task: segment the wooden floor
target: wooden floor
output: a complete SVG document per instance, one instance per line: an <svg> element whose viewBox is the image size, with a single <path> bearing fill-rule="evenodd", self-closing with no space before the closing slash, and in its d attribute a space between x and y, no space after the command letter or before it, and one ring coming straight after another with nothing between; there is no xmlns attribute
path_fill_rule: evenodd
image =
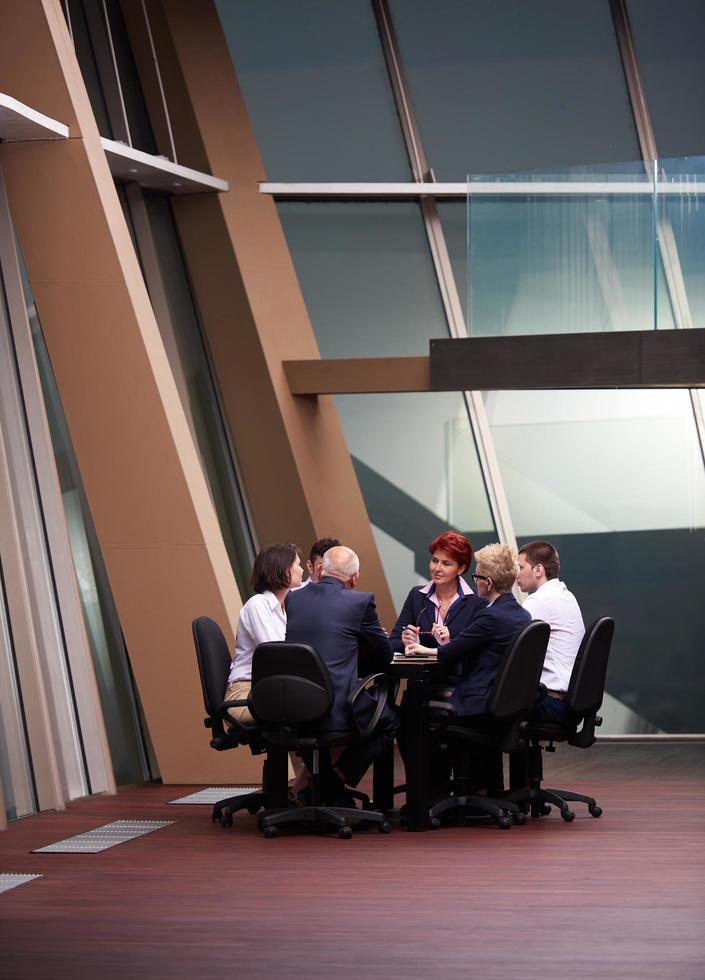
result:
<svg viewBox="0 0 705 980"><path fill-rule="evenodd" d="M193 788L150 786L74 803L67 811L14 822L0 837L0 872L42 873L45 877L0 895L0 978L27 978L260 978L461 977L581 980L704 980L705 968L705 746L596 745L588 753L566 747L547 759L548 785L593 792L605 811L597 821L581 810L570 826L555 815L504 832L487 825L424 833L358 834L350 841L319 837L261 838L252 817L239 817L230 831L210 823L210 807L164 805ZM175 825L99 854L30 854L30 849L120 818L176 819Z"/></svg>

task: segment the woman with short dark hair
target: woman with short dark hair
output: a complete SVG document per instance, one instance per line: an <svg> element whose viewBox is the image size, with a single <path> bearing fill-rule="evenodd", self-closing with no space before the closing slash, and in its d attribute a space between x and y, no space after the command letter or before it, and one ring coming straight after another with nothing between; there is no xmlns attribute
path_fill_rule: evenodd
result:
<svg viewBox="0 0 705 980"><path fill-rule="evenodd" d="M224 697L225 701L246 699L250 693L253 652L259 643L270 641L284 641L286 631L286 616L284 601L290 589L301 585L303 570L296 546L292 544L277 544L262 549L256 557L251 577L251 584L255 593L241 609L237 627L235 651ZM247 707L228 708L228 714L237 722L246 724L254 722Z"/></svg>

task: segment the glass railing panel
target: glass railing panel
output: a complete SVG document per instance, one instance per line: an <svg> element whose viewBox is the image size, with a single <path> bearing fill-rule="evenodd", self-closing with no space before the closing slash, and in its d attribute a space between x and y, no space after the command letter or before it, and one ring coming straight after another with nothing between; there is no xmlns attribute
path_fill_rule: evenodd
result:
<svg viewBox="0 0 705 980"><path fill-rule="evenodd" d="M705 278L702 273L705 268L705 157L690 157L660 160L658 164L659 173L658 190L658 243L668 270L667 287L673 298L680 319L679 326L705 327Z"/></svg>
<svg viewBox="0 0 705 980"><path fill-rule="evenodd" d="M570 168L562 172L468 176L463 242L459 203L441 204L441 214L471 336L485 336L655 329L698 326L705 322L705 283L701 274L705 252L705 157L689 157L604 166L601 172Z"/></svg>
<svg viewBox="0 0 705 980"><path fill-rule="evenodd" d="M649 329L672 325L669 297L665 286L657 243L657 201L653 183L641 162L624 164L599 173L572 168L561 173L540 173L494 176L472 175L468 178L466 208L466 312L471 336L562 333Z"/></svg>

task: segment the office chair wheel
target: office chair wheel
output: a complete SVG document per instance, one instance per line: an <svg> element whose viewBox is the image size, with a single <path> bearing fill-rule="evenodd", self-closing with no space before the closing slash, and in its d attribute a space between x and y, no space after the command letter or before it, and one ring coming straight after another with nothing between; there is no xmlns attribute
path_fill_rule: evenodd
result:
<svg viewBox="0 0 705 980"><path fill-rule="evenodd" d="M263 836L270 839L278 837L278 829L274 826L267 826L262 829Z"/></svg>
<svg viewBox="0 0 705 980"><path fill-rule="evenodd" d="M252 805L247 807L248 813L252 815L254 815L258 813L260 809L261 808L259 804L254 804Z"/></svg>
<svg viewBox="0 0 705 980"><path fill-rule="evenodd" d="M588 805L588 811L591 816L595 818L599 818L602 814L602 808L595 804L595 805Z"/></svg>
<svg viewBox="0 0 705 980"><path fill-rule="evenodd" d="M552 809L550 805L546 804L542 804L539 808L538 812L540 816L546 816L550 814Z"/></svg>
<svg viewBox="0 0 705 980"><path fill-rule="evenodd" d="M233 815L228 809L221 814L220 822L223 827L231 827L233 824Z"/></svg>
<svg viewBox="0 0 705 980"><path fill-rule="evenodd" d="M441 825L441 821L438 817L432 816L434 817L429 817L428 824L429 829L434 830L440 829Z"/></svg>
<svg viewBox="0 0 705 980"><path fill-rule="evenodd" d="M385 820L378 825L378 829L379 833L384 834L390 834L392 831L392 827L391 823Z"/></svg>
<svg viewBox="0 0 705 980"><path fill-rule="evenodd" d="M569 809L565 810L561 810L561 817L567 822L572 822L575 818L575 812Z"/></svg>
<svg viewBox="0 0 705 980"><path fill-rule="evenodd" d="M526 824L527 820L527 815L520 811L518 812L512 812L512 818L514 825L522 825Z"/></svg>
<svg viewBox="0 0 705 980"><path fill-rule="evenodd" d="M211 815L212 822L220 822L222 817L221 811L215 807L212 812L212 817Z"/></svg>
<svg viewBox="0 0 705 980"><path fill-rule="evenodd" d="M346 825L339 829L337 834L338 838L343 839L348 839L352 838L353 834L352 828Z"/></svg>
<svg viewBox="0 0 705 980"><path fill-rule="evenodd" d="M501 816L496 818L496 824L498 828L503 830L510 829L512 822L511 818L507 816Z"/></svg>

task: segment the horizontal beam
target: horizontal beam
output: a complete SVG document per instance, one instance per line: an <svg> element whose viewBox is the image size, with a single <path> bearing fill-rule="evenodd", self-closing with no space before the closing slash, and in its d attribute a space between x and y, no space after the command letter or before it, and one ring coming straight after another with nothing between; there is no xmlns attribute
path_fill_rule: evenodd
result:
<svg viewBox="0 0 705 980"><path fill-rule="evenodd" d="M653 183L641 179L633 181L622 180L608 181L480 181L445 183L407 182L371 182L367 183L305 182L300 183L260 182L259 187L260 193L283 199L385 200L430 197L441 199L465 199L468 195L500 197L527 196L653 196ZM705 194L705 181L679 175L672 181L657 181L657 195L697 196Z"/></svg>
<svg viewBox="0 0 705 980"><path fill-rule="evenodd" d="M368 358L284 361L283 365L291 393L298 395L429 391L429 357L404 357L386 358L374 357Z"/></svg>
<svg viewBox="0 0 705 980"><path fill-rule="evenodd" d="M290 389L294 395L347 394L441 391L625 388L693 388L705 386L705 329L684 330L610 332L430 340L430 357L382 357L339 359L292 360L282 362Z"/></svg>
<svg viewBox="0 0 705 980"><path fill-rule="evenodd" d="M430 389L436 391L607 388L644 388L699 387L705 385L705 330L701 329L659 330L430 340Z"/></svg>
<svg viewBox="0 0 705 980"><path fill-rule="evenodd" d="M66 139L69 135L69 127L8 95L0 92L0 141L9 142L16 142L34 140L59 139Z"/></svg>
<svg viewBox="0 0 705 980"><path fill-rule="evenodd" d="M164 157L144 152L126 144L105 138L101 138L112 176L123 181L136 183L147 188L164 191L174 195L207 192L226 192L229 188L228 182L213 176L173 162Z"/></svg>

